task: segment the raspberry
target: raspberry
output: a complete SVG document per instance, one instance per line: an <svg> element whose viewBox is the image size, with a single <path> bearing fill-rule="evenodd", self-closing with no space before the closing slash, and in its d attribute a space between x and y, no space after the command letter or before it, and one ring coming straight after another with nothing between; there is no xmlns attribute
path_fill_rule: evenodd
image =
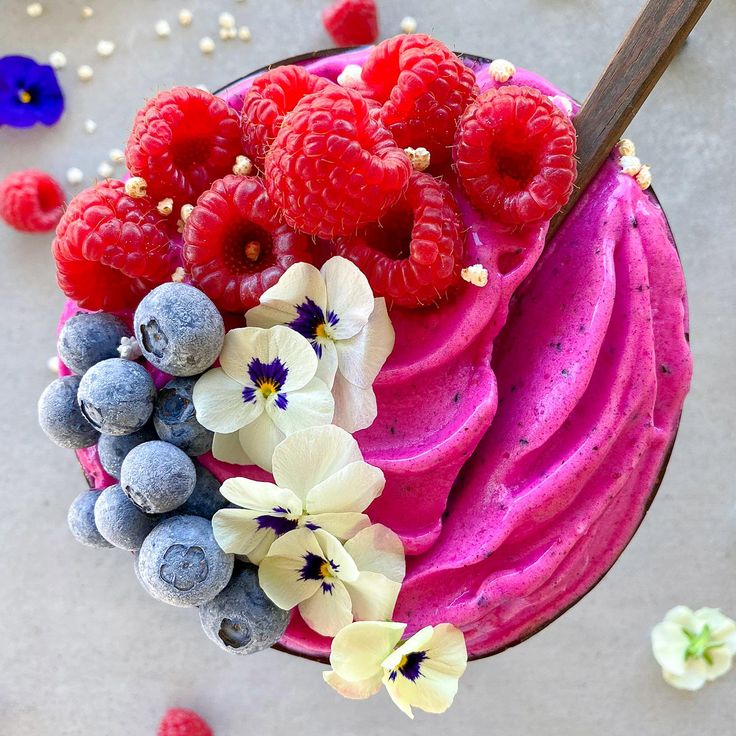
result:
<svg viewBox="0 0 736 736"><path fill-rule="evenodd" d="M570 197L576 175L576 132L570 120L544 95L534 88L509 85L483 93L463 116L456 137L455 165L461 181L472 203L483 212L506 224L517 225L551 218Z"/></svg>
<svg viewBox="0 0 736 736"><path fill-rule="evenodd" d="M342 235L354 235L360 226L377 221L399 198L407 185L412 167L405 152L396 146L388 130L370 114L370 104L356 92L332 84L319 92L305 97L285 120L266 158L266 185L273 200L282 210L287 223L302 231L328 239Z"/></svg>
<svg viewBox="0 0 736 736"><path fill-rule="evenodd" d="M370 225L356 237L339 239L334 242L337 253L355 262L365 274L377 295L386 297L390 304L407 307L419 307L435 301L445 295L452 285L458 283L463 251L463 239L456 205L447 185L425 173L413 172L403 199L382 218L381 224Z"/></svg>
<svg viewBox="0 0 736 736"><path fill-rule="evenodd" d="M328 80L310 73L299 65L288 65L274 68L254 81L244 100L241 115L242 132L245 149L256 165L262 169L265 157L283 121L285 115L293 110L296 105L304 96L318 91L332 83Z"/></svg>
<svg viewBox="0 0 736 736"><path fill-rule="evenodd" d="M478 93L474 73L442 43L425 35L399 35L381 43L373 49L363 67L361 92L382 103L380 119L389 128L400 148L423 147L429 149L434 165L449 160L458 119Z"/></svg>
<svg viewBox="0 0 736 736"><path fill-rule="evenodd" d="M182 708L172 708L167 710L157 730L157 736L214 736L209 726L198 714L191 710Z"/></svg>
<svg viewBox="0 0 736 736"><path fill-rule="evenodd" d="M375 43L378 35L378 25L377 8L374 0L340 0L323 11L322 19L326 30L337 45L342 46L351 46Z"/></svg>
<svg viewBox="0 0 736 736"><path fill-rule="evenodd" d="M124 184L119 181L107 180L87 189L72 199L58 226L52 248L57 268L57 280L62 291L85 309L115 311L135 307L142 296L155 286L169 279L175 266L169 236L152 201L147 198L131 198L125 192Z"/></svg>
<svg viewBox="0 0 736 736"><path fill-rule="evenodd" d="M255 306L264 291L274 285L285 271L296 262L310 261L308 237L296 232L283 222L278 211L268 196L261 179L230 175L215 182L210 189L201 195L185 226L183 255L194 285L207 294L221 310L233 312L241 312Z"/></svg>
<svg viewBox="0 0 736 736"><path fill-rule="evenodd" d="M238 114L222 100L207 92L194 88L177 87L159 93L138 112L126 149L126 164L132 175L146 179L148 193L155 202L170 197L176 199L177 209L183 204L195 202L200 193L207 189L212 181L231 172L236 156L242 152Z"/></svg>
<svg viewBox="0 0 736 736"><path fill-rule="evenodd" d="M20 231L31 232L41 232L53 230L61 218L65 197L58 183L49 175L39 170L29 169L9 174L0 184L0 218L12 227Z"/></svg>

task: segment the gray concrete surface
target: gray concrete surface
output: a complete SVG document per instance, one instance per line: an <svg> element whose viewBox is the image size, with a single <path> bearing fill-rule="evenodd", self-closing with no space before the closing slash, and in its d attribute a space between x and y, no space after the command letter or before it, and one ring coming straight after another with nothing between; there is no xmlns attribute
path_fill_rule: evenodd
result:
<svg viewBox="0 0 736 736"><path fill-rule="evenodd" d="M665 686L649 650L648 630L672 604L712 605L736 615L736 514L734 510L734 454L736 265L734 241L736 85L733 51L736 7L730 0L715 0L683 52L672 65L630 130L645 161L652 162L656 188L678 239L689 284L696 373L679 438L665 482L641 530L604 582L567 614L529 642L469 667L453 709L441 719L420 714L412 725L383 695L358 705L341 700L322 683L319 665L273 652L242 660L222 655L200 632L197 614L161 605L146 595L134 578L130 556L118 551L94 551L77 545L66 530L65 513L83 483L71 454L49 445L36 425L35 402L50 377L44 364L53 351L55 322L63 299L55 288L48 237L25 237L0 226L0 307L5 318L0 345L3 410L0 414L0 539L0 731L4 736L151 735L164 708L176 704L194 707L210 720L218 736L287 733L337 735L445 733L541 736L615 736L633 733L649 736L732 733L736 672L692 696ZM55 129L0 130L0 173L35 165L62 177L68 166L80 166L90 177L110 147L123 144L134 112L146 95L176 83L218 85L270 61L330 44L316 17L328 0L180 0L96 1L93 19L79 20L80 0L45 0L47 14L35 21L25 15L26 0L0 0L0 53L20 52L42 57L58 47L69 56L70 67L60 74L68 101L67 114ZM640 6L640 0L382 0L382 34L394 34L403 15L415 15L421 30L431 32L458 49L511 59L543 74L582 98ZM220 43L210 59L198 53L197 39L217 29L217 13L228 8L252 28L253 42ZM119 45L113 57L100 60L93 49L100 38L111 38ZM175 13L185 4L195 11L194 26L179 29ZM74 68L85 61L93 65L96 77L85 85L76 80ZM172 36L166 40L156 38L152 25L162 16L172 21ZM87 116L100 125L93 136L82 131Z"/></svg>

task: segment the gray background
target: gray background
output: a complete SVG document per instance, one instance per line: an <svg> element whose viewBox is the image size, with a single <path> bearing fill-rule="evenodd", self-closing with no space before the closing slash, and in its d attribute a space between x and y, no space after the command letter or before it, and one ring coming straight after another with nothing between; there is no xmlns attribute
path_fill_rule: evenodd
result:
<svg viewBox="0 0 736 736"><path fill-rule="evenodd" d="M76 545L66 529L65 510L84 485L72 455L48 443L36 425L35 401L50 378L45 362L54 350L54 327L63 300L55 286L48 237L19 235L0 225L0 304L5 320L0 339L0 378L2 382L0 506L0 732L7 736L85 734L124 736L152 734L165 707L177 704L194 707L209 719L218 736L271 735L293 727L301 734L417 734L438 728L448 735L482 733L545 736L730 734L736 673L691 696L663 684L648 643L649 628L675 603L718 606L736 616L736 516L733 503L734 449L736 262L733 234L736 102L733 48L736 8L731 0L714 0L684 51L674 62L630 129L643 159L652 164L657 192L668 213L681 250L690 291L695 378L666 480L639 533L604 582L557 622L523 645L469 667L453 708L441 719L419 713L413 725L382 694L365 703L344 702L321 682L321 666L271 651L246 659L224 656L200 634L197 613L161 605L146 595L134 579L130 557L118 551L95 551ZM0 174L35 165L62 178L68 166L80 166L90 178L110 147L123 145L133 114L147 95L176 83L217 86L278 58L330 45L317 16L328 0L181 0L98 0L92 20L79 20L80 0L46 0L46 15L35 21L25 15L26 0L1 0L0 54L21 52L43 58L58 47L71 63L60 75L68 100L67 114L55 129L0 130ZM417 17L419 28L462 50L506 58L538 71L582 99L642 4L639 0L383 0L380 4L382 35L394 35L404 14ZM220 42L211 58L198 53L197 39L217 32L217 13L227 8L252 29L253 42ZM119 44L111 59L98 58L94 44L105 37ZM175 14L183 4L195 11L194 26L179 28ZM92 63L96 77L86 85L78 81L74 70L79 63ZM161 17L170 18L172 37L158 40L152 26ZM98 132L89 136L81 126L88 116L98 121Z"/></svg>

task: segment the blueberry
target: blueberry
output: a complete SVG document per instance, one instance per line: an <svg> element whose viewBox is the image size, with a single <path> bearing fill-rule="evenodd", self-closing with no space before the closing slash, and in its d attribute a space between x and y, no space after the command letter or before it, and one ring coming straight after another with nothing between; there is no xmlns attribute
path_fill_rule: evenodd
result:
<svg viewBox="0 0 736 736"><path fill-rule="evenodd" d="M195 462L196 482L194 490L185 503L177 509L177 513L199 516L211 520L217 511L228 506L228 502L220 492L221 484L214 475L200 464Z"/></svg>
<svg viewBox="0 0 736 736"><path fill-rule="evenodd" d="M130 335L130 330L122 320L114 315L102 312L96 313L80 313L70 318L64 325L60 333L57 346L59 356L64 364L74 373L81 376L93 365L105 359L119 357L117 350L121 338Z"/></svg>
<svg viewBox="0 0 736 736"><path fill-rule="evenodd" d="M140 579L144 587L153 597L172 605L184 607L197 606L215 597L229 582L234 567L234 555L224 553L215 540L210 522L199 517L186 515L169 518L159 523L146 538L140 550L138 561Z"/></svg>
<svg viewBox="0 0 736 736"><path fill-rule="evenodd" d="M88 447L95 444L99 436L97 430L84 418L77 401L77 397L80 384L80 378L76 376L67 376L55 380L45 389L38 402L38 417L41 428L50 439L61 447L72 449L79 449Z"/></svg>
<svg viewBox="0 0 736 736"><path fill-rule="evenodd" d="M78 394L78 400L83 415L92 425L103 433L117 436L130 434L142 428L151 417L155 398L155 390L153 382L147 371L139 364L119 358L103 360L91 367L81 379Z"/></svg>
<svg viewBox="0 0 736 736"><path fill-rule="evenodd" d="M226 588L212 600L201 605L199 610L201 624L207 636L222 649L229 652L244 655L259 652L275 644L282 636L289 622L290 612L278 608L265 594L259 586L257 568L248 564L240 571L235 573Z"/></svg>
<svg viewBox="0 0 736 736"><path fill-rule="evenodd" d="M98 531L95 520L95 506L101 494L96 490L87 490L79 494L72 503L69 509L67 518L70 531L77 541L87 546L101 548L108 548L113 546Z"/></svg>
<svg viewBox="0 0 736 736"><path fill-rule="evenodd" d="M107 488L100 493L94 511L94 518L99 533L110 543L115 546L128 551L137 551L147 536L153 529L159 521L158 517L148 515L139 510L130 500L123 491L120 485L116 484Z"/></svg>
<svg viewBox="0 0 736 736"><path fill-rule="evenodd" d="M122 462L131 449L145 442L157 439L157 435L152 425L149 424L132 434L119 436L109 435L101 435L98 441L97 449L100 462L105 471L114 478L119 479Z"/></svg>
<svg viewBox="0 0 736 736"><path fill-rule="evenodd" d="M211 450L214 433L201 425L197 420L192 397L193 389L197 379L193 377L179 377L172 380L159 391L154 408L153 419L156 430L161 439L178 447L191 456L201 455Z"/></svg>
<svg viewBox="0 0 736 736"><path fill-rule="evenodd" d="M160 285L143 298L135 312L134 321L135 335L147 360L161 370L174 376L192 376L203 372L215 362L221 351L224 339L224 325L222 317L216 307L206 295L194 287L179 282L171 282Z"/></svg>
<svg viewBox="0 0 736 736"><path fill-rule="evenodd" d="M193 492L196 481L196 474L193 462L183 451L168 443L156 440L143 443L133 448L123 460L120 479L122 488L133 503L146 513L162 513L174 510L185 502Z"/></svg>

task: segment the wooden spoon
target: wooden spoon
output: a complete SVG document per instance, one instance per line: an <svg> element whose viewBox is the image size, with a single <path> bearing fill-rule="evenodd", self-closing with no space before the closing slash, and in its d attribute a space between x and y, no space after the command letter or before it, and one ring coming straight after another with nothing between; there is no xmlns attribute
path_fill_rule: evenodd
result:
<svg viewBox="0 0 736 736"><path fill-rule="evenodd" d="M600 168L683 43L709 4L711 0L649 0L621 43L597 82L586 98L574 120L577 136L578 175L575 189L568 203L551 221L547 238L551 238Z"/></svg>

